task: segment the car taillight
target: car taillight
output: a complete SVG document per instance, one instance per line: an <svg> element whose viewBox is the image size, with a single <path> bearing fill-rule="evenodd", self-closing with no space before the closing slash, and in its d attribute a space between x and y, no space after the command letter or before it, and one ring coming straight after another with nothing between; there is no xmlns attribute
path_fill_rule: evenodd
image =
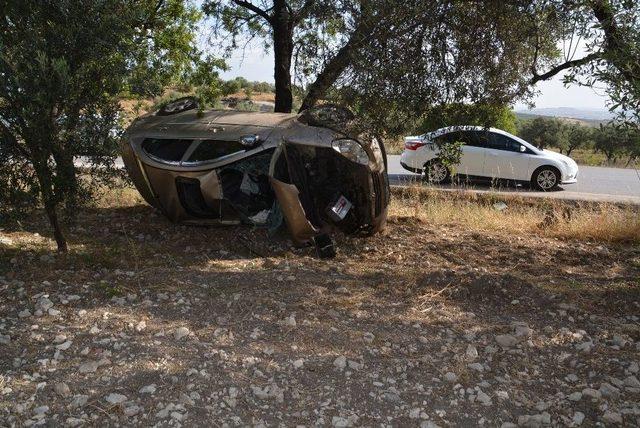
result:
<svg viewBox="0 0 640 428"><path fill-rule="evenodd" d="M422 141L416 140L412 140L414 141L405 141L405 149L408 150L416 150L421 147L425 145L426 143Z"/></svg>

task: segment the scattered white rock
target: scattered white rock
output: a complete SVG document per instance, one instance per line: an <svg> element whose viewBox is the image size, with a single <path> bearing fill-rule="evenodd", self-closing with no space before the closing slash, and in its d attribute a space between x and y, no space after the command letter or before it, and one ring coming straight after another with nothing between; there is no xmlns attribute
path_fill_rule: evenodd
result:
<svg viewBox="0 0 640 428"><path fill-rule="evenodd" d="M468 361L473 361L478 358L478 353L477 348L473 345L469 344L467 347L465 354Z"/></svg>
<svg viewBox="0 0 640 428"><path fill-rule="evenodd" d="M444 376L444 380L450 383L452 383L456 382L458 378L456 374L452 372L447 372Z"/></svg>
<svg viewBox="0 0 640 428"><path fill-rule="evenodd" d="M18 317L21 318L26 318L32 316L32 315L29 309L24 309L18 313Z"/></svg>
<svg viewBox="0 0 640 428"><path fill-rule="evenodd" d="M567 396L567 398L568 400L576 402L581 400L582 398L582 393L580 392L574 392Z"/></svg>
<svg viewBox="0 0 640 428"><path fill-rule="evenodd" d="M69 396L70 394L70 390L69 386L65 383L63 382L59 382L61 383L57 383L54 387L54 391L58 394L64 397Z"/></svg>
<svg viewBox="0 0 640 428"><path fill-rule="evenodd" d="M515 322L517 323L513 323L515 337L529 337L533 335L533 331L526 323L520 322Z"/></svg>
<svg viewBox="0 0 640 428"><path fill-rule="evenodd" d="M84 374L87 373L92 373L96 372L98 368L104 365L106 365L110 363L110 361L106 359L101 359L103 360L85 362L79 366L79 372Z"/></svg>
<svg viewBox="0 0 640 428"><path fill-rule="evenodd" d="M297 325L296 319L295 318L295 314L292 314L284 320L284 325L291 327L296 327Z"/></svg>
<svg viewBox="0 0 640 428"><path fill-rule="evenodd" d="M186 337L191 333L189 329L188 328L183 326L178 328L174 331L174 336L175 340L180 340L185 337Z"/></svg>
<svg viewBox="0 0 640 428"><path fill-rule="evenodd" d="M75 395L72 401L69 405L70 408L75 409L84 407L88 401L88 395L78 394L80 395Z"/></svg>
<svg viewBox="0 0 640 428"><path fill-rule="evenodd" d="M594 347L594 343L591 341L585 341L587 342L578 343L580 344L576 345L576 349L584 353L589 353Z"/></svg>
<svg viewBox="0 0 640 428"><path fill-rule="evenodd" d="M54 304L53 303L48 297L48 295L44 295L39 298L36 303L35 307L36 309L41 311L42 312L46 312L51 308L52 308Z"/></svg>
<svg viewBox="0 0 640 428"><path fill-rule="evenodd" d="M621 414L614 412L610 411L606 411L603 416L602 418L604 422L606 422L610 424L615 424L620 425L623 423L623 419Z"/></svg>
<svg viewBox="0 0 640 428"><path fill-rule="evenodd" d="M492 404L492 402L491 398L487 394L482 391L480 391L477 393L476 400L486 406L488 406Z"/></svg>
<svg viewBox="0 0 640 428"><path fill-rule="evenodd" d="M526 427L539 427L545 425L551 425L551 417L548 412L544 412L540 414L530 415L522 415L518 417L518 425Z"/></svg>
<svg viewBox="0 0 640 428"><path fill-rule="evenodd" d="M143 331L146 327L146 322L143 320L136 324L135 329L138 333L139 332Z"/></svg>
<svg viewBox="0 0 640 428"><path fill-rule="evenodd" d="M293 363L292 362L294 368L298 369L304 366L304 360L302 359L296 359L298 360L294 360Z"/></svg>
<svg viewBox="0 0 640 428"><path fill-rule="evenodd" d="M63 351L65 351L69 349L72 343L72 341L68 340L62 343L57 345L56 344L56 349Z"/></svg>
<svg viewBox="0 0 640 428"><path fill-rule="evenodd" d="M41 406L34 408L33 413L36 415L43 415L49 412L49 410L50 410L48 406L44 405L45 406Z"/></svg>
<svg viewBox="0 0 640 428"><path fill-rule="evenodd" d="M132 417L138 414L143 410L140 406L133 404L134 405L127 406L123 411L124 415L127 417Z"/></svg>
<svg viewBox="0 0 640 428"><path fill-rule="evenodd" d="M574 415L572 421L575 426L580 426L583 422L585 418L585 414L581 412L577 411Z"/></svg>
<svg viewBox="0 0 640 428"><path fill-rule="evenodd" d="M470 369L476 371L481 372L485 371L484 370L483 364L475 362L477 363L472 363L467 366Z"/></svg>
<svg viewBox="0 0 640 428"><path fill-rule="evenodd" d="M338 416L333 416L332 419L332 426L336 428L345 428L351 426L349 420L345 418Z"/></svg>
<svg viewBox="0 0 640 428"><path fill-rule="evenodd" d="M275 398L277 402L282 403L284 400L284 391L274 383L266 386L262 388L257 386L251 386L252 391L257 398L264 400Z"/></svg>
<svg viewBox="0 0 640 428"><path fill-rule="evenodd" d="M112 393L105 397L105 400L109 403L113 405L120 404L126 401L127 401L127 397L125 395L117 393Z"/></svg>
<svg viewBox="0 0 640 428"><path fill-rule="evenodd" d="M586 388L582 390L582 395L586 397L589 397L595 399L600 399L602 396L601 391L590 388Z"/></svg>
<svg viewBox="0 0 640 428"><path fill-rule="evenodd" d="M616 397L620 394L620 390L612 385L608 383L605 382L600 385L599 391L603 397Z"/></svg>
<svg viewBox="0 0 640 428"><path fill-rule="evenodd" d="M347 361L345 356L339 356L334 360L333 365L340 370L343 370L346 366Z"/></svg>
<svg viewBox="0 0 640 428"><path fill-rule="evenodd" d="M501 347L506 348L510 348L516 345L518 341L517 338L509 334L505 334L503 335L498 335L494 337L496 341Z"/></svg>
<svg viewBox="0 0 640 428"><path fill-rule="evenodd" d="M68 426L73 428L84 424L85 422L85 420L80 418L73 417L68 417L65 422Z"/></svg>
<svg viewBox="0 0 640 428"><path fill-rule="evenodd" d="M143 387L139 390L139 393L144 394L154 394L156 391L156 384L151 384Z"/></svg>
<svg viewBox="0 0 640 428"><path fill-rule="evenodd" d="M629 387L636 388L640 388L640 382L637 378L636 376L630 376L624 379L624 385Z"/></svg>

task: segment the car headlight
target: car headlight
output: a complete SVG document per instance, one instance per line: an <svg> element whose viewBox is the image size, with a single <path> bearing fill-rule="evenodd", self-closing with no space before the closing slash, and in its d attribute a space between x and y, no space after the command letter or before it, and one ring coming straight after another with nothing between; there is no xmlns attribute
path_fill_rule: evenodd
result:
<svg viewBox="0 0 640 428"><path fill-rule="evenodd" d="M363 147L356 141L352 139L340 139L332 142L333 149L345 157L354 162L364 165L368 165L369 161L369 157Z"/></svg>

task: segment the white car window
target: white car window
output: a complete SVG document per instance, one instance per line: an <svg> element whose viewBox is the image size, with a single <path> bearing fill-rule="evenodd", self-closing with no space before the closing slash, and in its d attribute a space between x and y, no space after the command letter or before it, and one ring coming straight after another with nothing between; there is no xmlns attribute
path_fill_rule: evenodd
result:
<svg viewBox="0 0 640 428"><path fill-rule="evenodd" d="M489 148L494 149L505 151L516 152L521 152L521 144L505 135L491 132L489 140Z"/></svg>

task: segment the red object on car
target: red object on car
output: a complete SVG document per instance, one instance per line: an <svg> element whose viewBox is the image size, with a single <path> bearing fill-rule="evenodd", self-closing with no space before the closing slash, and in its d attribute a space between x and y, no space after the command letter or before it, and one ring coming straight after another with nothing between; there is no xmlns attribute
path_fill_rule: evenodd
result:
<svg viewBox="0 0 640 428"><path fill-rule="evenodd" d="M410 150L416 150L421 147L425 145L426 143L422 141L418 140L415 140L411 141L405 141L405 149Z"/></svg>

